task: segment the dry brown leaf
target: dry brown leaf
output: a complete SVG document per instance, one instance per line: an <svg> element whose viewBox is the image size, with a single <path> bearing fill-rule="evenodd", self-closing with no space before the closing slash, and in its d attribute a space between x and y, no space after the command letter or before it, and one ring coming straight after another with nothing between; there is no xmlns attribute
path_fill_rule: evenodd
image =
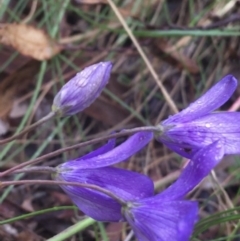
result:
<svg viewBox="0 0 240 241"><path fill-rule="evenodd" d="M130 113L120 105L116 102L114 102L104 93L102 93L101 97L91 105L91 106L84 110L84 113L102 122L110 125L114 125L123 121L130 115ZM113 81L114 78L115 80L116 75L112 74L111 78L112 78L112 82L110 79L108 86L107 84L107 89L109 90L115 95L119 98L122 99L122 95L129 89L125 86L124 86L116 81ZM138 119L134 117L129 123L136 125L140 123Z"/></svg>
<svg viewBox="0 0 240 241"><path fill-rule="evenodd" d="M0 240L3 241L15 241L16 239L17 231L13 226L9 224L4 224L6 225L1 225L0 228Z"/></svg>
<svg viewBox="0 0 240 241"><path fill-rule="evenodd" d="M25 211L30 212L34 212L35 211L32 204L32 197L29 197L25 199L21 205L21 206Z"/></svg>
<svg viewBox="0 0 240 241"><path fill-rule="evenodd" d="M33 232L30 232L32 231L26 229L26 230L23 231L19 233L18 237L17 235L17 240L20 241L44 241L45 239L39 236Z"/></svg>
<svg viewBox="0 0 240 241"><path fill-rule="evenodd" d="M138 3L138 8L136 9L134 13L133 12L135 1L131 1L123 7L119 8L118 9L121 14L125 17L129 17L129 16L138 18L140 14L142 9L151 8L156 4L159 3L159 0L154 0L150 1L148 0L144 0L139 2L141 3L139 5ZM162 0L160 0L161 3Z"/></svg>
<svg viewBox="0 0 240 241"><path fill-rule="evenodd" d="M0 136L4 135L8 132L9 128L9 123L5 121L0 119Z"/></svg>
<svg viewBox="0 0 240 241"><path fill-rule="evenodd" d="M19 92L20 92L27 89L29 84L30 83L31 83L40 66L40 62L33 60L24 65L24 66L19 70L10 75L4 79L0 82L0 119L1 117L4 121L5 120L9 112L10 112L14 102L14 98L16 98Z"/></svg>
<svg viewBox="0 0 240 241"><path fill-rule="evenodd" d="M114 103L109 102L109 100L106 100L102 98L98 98L98 100L96 101L89 107L84 110L84 113L96 119L97 120L101 121L106 124L114 126L117 123L119 123L126 119L130 114L129 112L120 106ZM135 118L128 123L136 124L134 125L139 124L139 121Z"/></svg>
<svg viewBox="0 0 240 241"><path fill-rule="evenodd" d="M9 114L9 118L14 119L20 118L25 115L25 112L26 114L28 108L28 104L26 103L19 103L19 101L15 100L14 102L13 100L13 105L11 110Z"/></svg>
<svg viewBox="0 0 240 241"><path fill-rule="evenodd" d="M236 5L236 3L240 0L225 0L223 1L218 1L213 10L211 14L212 17L216 17L221 18L230 12Z"/></svg>
<svg viewBox="0 0 240 241"><path fill-rule="evenodd" d="M206 14L200 18L198 23L197 26L200 27L207 26L211 24L212 22L212 18L215 17L221 18L223 17L230 12L235 5L238 1L238 0L224 0L220 1L217 1L212 10L210 15L209 12L206 12ZM187 44L191 44L190 43L193 38L194 37L186 36L182 38L177 42L181 42L184 38L184 42ZM187 42L186 40L187 37ZM178 43L177 44L178 46Z"/></svg>
<svg viewBox="0 0 240 241"><path fill-rule="evenodd" d="M182 53L178 50L174 50L167 42L162 39L158 39L153 41L151 47L152 45L153 54L157 55L158 58L162 58L163 59L170 64L174 65L180 69L187 69L190 73L194 74L199 72L199 68L196 62L192 59Z"/></svg>
<svg viewBox="0 0 240 241"><path fill-rule="evenodd" d="M122 231L124 227L124 224L122 223L111 223L107 225L106 230L106 231L109 241L113 241L120 240L121 238Z"/></svg>
<svg viewBox="0 0 240 241"><path fill-rule="evenodd" d="M23 24L0 24L0 43L10 46L19 51L22 55L29 56L37 60L46 60L51 58L62 50L61 46L49 37L43 30L30 26Z"/></svg>

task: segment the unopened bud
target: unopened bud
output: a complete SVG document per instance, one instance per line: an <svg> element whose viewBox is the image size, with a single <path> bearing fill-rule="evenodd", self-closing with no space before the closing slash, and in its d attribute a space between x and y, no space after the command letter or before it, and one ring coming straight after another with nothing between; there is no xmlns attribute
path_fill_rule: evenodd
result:
<svg viewBox="0 0 240 241"><path fill-rule="evenodd" d="M68 116L73 115L83 110L93 103L100 94L103 89L108 82L112 66L111 62L102 62L95 64L85 68L63 86L60 90L55 97L53 101L52 111L62 116Z"/></svg>

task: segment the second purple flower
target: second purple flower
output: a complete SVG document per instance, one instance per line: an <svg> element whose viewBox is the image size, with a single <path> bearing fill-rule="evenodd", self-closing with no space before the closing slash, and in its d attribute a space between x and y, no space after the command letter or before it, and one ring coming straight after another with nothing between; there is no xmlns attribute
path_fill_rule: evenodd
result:
<svg viewBox="0 0 240 241"><path fill-rule="evenodd" d="M159 128L163 132L157 136L157 140L163 143L172 150L184 157L191 159L197 151L217 141L221 141L224 149L224 154L240 154L240 112L212 112L221 106L231 97L237 86L237 80L231 75L226 76L203 95L188 107L177 114L170 117L159 124Z"/></svg>

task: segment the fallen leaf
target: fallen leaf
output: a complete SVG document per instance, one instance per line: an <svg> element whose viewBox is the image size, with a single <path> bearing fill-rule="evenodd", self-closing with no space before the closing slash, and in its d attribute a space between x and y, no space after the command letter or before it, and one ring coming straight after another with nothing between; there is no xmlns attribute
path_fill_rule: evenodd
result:
<svg viewBox="0 0 240 241"><path fill-rule="evenodd" d="M117 123L119 123L125 120L131 113L124 108L118 103L112 100L107 94L103 93L102 94L98 100L96 101L89 107L84 110L84 113L106 124L114 126ZM107 86L107 89L120 99L122 99L122 95L124 95L128 89L129 88L125 86L116 81L117 75L113 74L112 73L111 78ZM129 123L136 125L141 123L138 119L134 117Z"/></svg>
<svg viewBox="0 0 240 241"><path fill-rule="evenodd" d="M51 195L55 201L58 205L70 205L72 203L69 197L63 193L61 192L60 192L55 191L51 192Z"/></svg>
<svg viewBox="0 0 240 241"><path fill-rule="evenodd" d="M213 8L210 15L208 11L199 19L199 22L197 23L197 27L205 27L211 24L213 18L222 18L232 10L232 9L238 1L239 0L234 0L228 1L230 0L223 0L225 1L221 1L215 2L217 3L213 5ZM187 43L185 44L190 44L191 41L193 38L194 37L186 36L182 38L177 42L181 42L183 40ZM187 37L187 41L185 41L186 39ZM179 43L175 44L178 45L178 44Z"/></svg>
<svg viewBox="0 0 240 241"><path fill-rule="evenodd" d="M129 1L124 7L118 8L119 12L125 17L130 17L130 16L135 18L139 18L142 11L140 10L150 8L148 9L155 8L155 6L153 5L160 4L162 5L164 1L163 0L157 1L159 0L151 0L153 1L146 0L142 0L144 1L140 1L140 5L139 3L136 9L135 2L136 1ZM135 9L134 11L132 10Z"/></svg>
<svg viewBox="0 0 240 241"><path fill-rule="evenodd" d="M3 241L15 241L16 239L17 238L9 234L5 231L3 226L0 226L0 240Z"/></svg>
<svg viewBox="0 0 240 241"><path fill-rule="evenodd" d="M230 0L223 0L225 1L220 1L215 5L215 9L211 12L211 17L216 17L221 18L227 14L234 9L235 6L238 1L239 0L234 0L228 1Z"/></svg>
<svg viewBox="0 0 240 241"><path fill-rule="evenodd" d="M9 233L9 234L14 236L17 235L17 229L15 229L12 225L8 224L4 224L3 226L6 232Z"/></svg>
<svg viewBox="0 0 240 241"><path fill-rule="evenodd" d="M106 231L109 241L113 241L120 240L121 238L122 231L124 227L124 224L122 223L111 223L107 225L106 230Z"/></svg>
<svg viewBox="0 0 240 241"><path fill-rule="evenodd" d="M9 112L9 117L13 119L22 117L23 116L24 116L28 108L28 105L25 103L20 103L16 100L17 101L13 101L13 105L10 114ZM0 132L1 134L1 130Z"/></svg>
<svg viewBox="0 0 240 241"><path fill-rule="evenodd" d="M12 108L15 99L21 91L26 90L30 83L32 82L33 78L38 71L40 64L40 62L32 60L25 65L20 69L7 77L0 82L0 119L1 117L4 122Z"/></svg>
<svg viewBox="0 0 240 241"><path fill-rule="evenodd" d="M0 119L0 136L1 136L7 133L9 129L9 125L8 122L5 121Z"/></svg>
<svg viewBox="0 0 240 241"><path fill-rule="evenodd" d="M120 106L114 103L109 102L109 100L106 100L102 98L98 98L98 100L96 101L89 107L84 110L84 113L94 118L95 119L100 121L106 124L114 126L117 123L119 123L126 119L130 114L129 112ZM139 124L139 121L135 118L128 123L137 124Z"/></svg>
<svg viewBox="0 0 240 241"><path fill-rule="evenodd" d="M62 50L61 46L49 37L43 30L35 28L31 26L23 24L19 24L13 23L15 24L0 24L0 43L10 46L19 51L22 55L29 56L37 60L46 60L51 58Z"/></svg>
<svg viewBox="0 0 240 241"><path fill-rule="evenodd" d="M25 231L20 232L18 236L17 235L17 240L20 241L44 241L44 239L36 234L28 230L23 230Z"/></svg>
<svg viewBox="0 0 240 241"><path fill-rule="evenodd" d="M21 205L21 206L25 211L30 212L34 212L35 211L32 205L32 197L29 197L25 199Z"/></svg>
<svg viewBox="0 0 240 241"><path fill-rule="evenodd" d="M194 60L190 58L186 55L182 53L181 53L179 49L176 50L171 46L165 40L161 39L156 39L158 40L153 40L151 46L153 54L157 55L158 58L162 58L162 59L170 64L175 66L180 69L187 69L190 73L195 74L199 72L199 68L197 64Z"/></svg>

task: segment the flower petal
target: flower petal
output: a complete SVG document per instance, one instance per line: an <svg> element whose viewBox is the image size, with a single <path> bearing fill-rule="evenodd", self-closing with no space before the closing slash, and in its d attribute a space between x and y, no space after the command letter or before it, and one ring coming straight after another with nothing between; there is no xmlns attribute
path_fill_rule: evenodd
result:
<svg viewBox="0 0 240 241"><path fill-rule="evenodd" d="M198 207L197 202L183 201L169 201L165 202L161 200L154 197L149 198L132 203L132 207L128 208L130 209L125 212L126 217L139 241L168 241L172 240L177 241L187 241L190 237L193 230L194 225L198 219L197 215L198 211Z"/></svg>
<svg viewBox="0 0 240 241"><path fill-rule="evenodd" d="M78 162L78 167L82 169L87 168L97 168L112 165L125 160L127 159L136 153L149 143L152 139L153 137L153 133L151 132L140 132L133 135L120 145L116 147L112 150L103 154L87 159L82 160L81 158L75 160Z"/></svg>
<svg viewBox="0 0 240 241"><path fill-rule="evenodd" d="M222 139L224 146L224 154L240 154L240 112L219 112L206 115L202 117L186 123L179 123L165 131L162 136L158 137L158 140L162 142L166 145L171 149L181 155L185 157L190 158L196 153L196 151L220 139Z"/></svg>
<svg viewBox="0 0 240 241"><path fill-rule="evenodd" d="M224 146L222 140L219 140L203 148L197 152L187 166L182 172L179 178L169 187L161 193L156 196L161 200L174 200L182 198L203 180L210 172L221 160L224 154Z"/></svg>
<svg viewBox="0 0 240 241"><path fill-rule="evenodd" d="M96 156L103 154L111 150L115 147L116 141L116 139L111 139L107 142L108 143L91 152L81 157L81 160L89 159Z"/></svg>
<svg viewBox="0 0 240 241"><path fill-rule="evenodd" d="M190 145L184 144L178 144L166 141L163 139L161 139L161 142L166 145L169 149L186 158L191 159L195 153L200 149L198 148L194 148Z"/></svg>
<svg viewBox="0 0 240 241"><path fill-rule="evenodd" d="M196 133L192 132L192 135L196 134L196 142L201 142L202 145L207 145L217 140L218 139L222 139L224 148L224 154L240 154L240 112L219 112L217 113L213 113L200 118L193 121L186 126L185 125L185 129L191 129L196 131ZM191 138L191 136L188 137Z"/></svg>
<svg viewBox="0 0 240 241"><path fill-rule="evenodd" d="M237 86L238 81L235 77L231 75L227 75L210 89L202 96L179 113L175 115L170 117L162 123L163 125L170 124L178 122L187 122L193 120L209 113L217 109L227 101L231 96L235 90Z"/></svg>
<svg viewBox="0 0 240 241"><path fill-rule="evenodd" d="M132 200L136 200L151 196L154 194L154 188L152 180L148 178L148 177L138 173L122 169L111 167L107 167L95 169L81 169L76 165L80 162L74 162L76 163L75 169L71 164L70 167L73 170L67 170L68 166L64 164L64 169L60 164L58 176L55 179L71 182L75 182L93 184L110 191L122 199L127 201ZM69 196L72 200L84 213L93 218L100 221L117 221L124 220L121 211L121 205L117 201L106 195L95 190L72 186L61 185L61 187Z"/></svg>

